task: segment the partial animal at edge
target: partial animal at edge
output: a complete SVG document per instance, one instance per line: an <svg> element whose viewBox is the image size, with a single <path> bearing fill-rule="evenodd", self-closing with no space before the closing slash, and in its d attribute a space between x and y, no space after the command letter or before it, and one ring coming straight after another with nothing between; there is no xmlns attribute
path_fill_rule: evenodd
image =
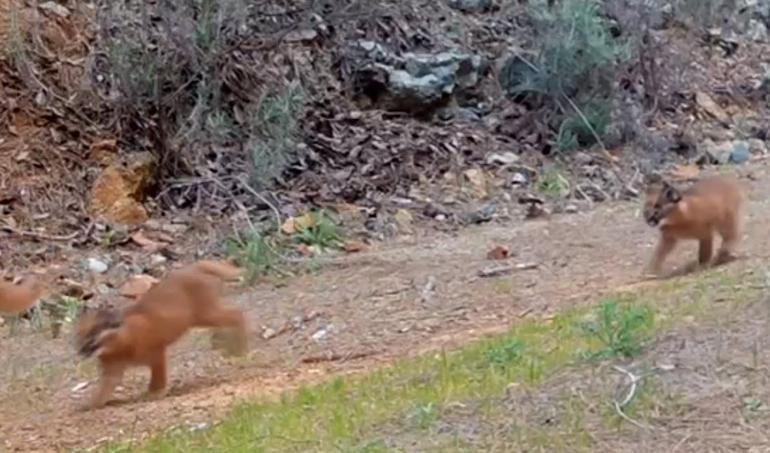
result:
<svg viewBox="0 0 770 453"><path fill-rule="evenodd" d="M235 340L232 353L243 354L247 351L247 329L244 314L238 307L224 304L220 299L222 280L232 280L241 275L240 269L224 261L200 261L182 268L172 271L129 306L123 309L107 307L83 309L80 314L75 332L77 352L84 358L95 357L99 362L100 376L97 388L85 409L101 407L107 403L128 367L145 366L150 368L151 376L148 391L150 397L159 398L167 394L167 349L193 327L232 328Z"/></svg>

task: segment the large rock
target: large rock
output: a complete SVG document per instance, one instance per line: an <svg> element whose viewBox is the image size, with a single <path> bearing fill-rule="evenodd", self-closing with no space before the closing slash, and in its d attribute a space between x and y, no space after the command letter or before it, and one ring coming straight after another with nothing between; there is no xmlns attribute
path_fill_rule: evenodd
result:
<svg viewBox="0 0 770 453"><path fill-rule="evenodd" d="M151 181L156 161L152 154L144 152L131 154L119 159L104 169L91 188L90 199L90 207L93 214L108 222L121 224L136 225L143 223L148 217L147 211L141 203L145 196L145 192Z"/></svg>
<svg viewBox="0 0 770 453"><path fill-rule="evenodd" d="M358 92L363 93L372 101L384 109L414 113L421 113L436 108L453 96L477 86L486 67L486 61L480 56L454 52L442 52L434 54L410 53L399 55L390 52L381 45L370 41L359 41L354 46L351 53L354 59L353 79Z"/></svg>

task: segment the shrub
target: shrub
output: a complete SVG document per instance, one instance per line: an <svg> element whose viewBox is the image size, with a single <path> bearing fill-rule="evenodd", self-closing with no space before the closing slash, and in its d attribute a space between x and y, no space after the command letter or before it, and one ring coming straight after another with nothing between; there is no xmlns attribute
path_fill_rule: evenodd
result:
<svg viewBox="0 0 770 453"><path fill-rule="evenodd" d="M650 307L621 304L615 300L609 300L602 303L597 309L593 320L585 323L581 326L585 335L598 341L601 345L599 349L587 354L588 357L606 358L621 357L629 358L635 356L641 352L646 338L646 333L653 324L654 320L654 315Z"/></svg>
<svg viewBox="0 0 770 453"><path fill-rule="evenodd" d="M267 19L259 14L260 5L244 0L161 0L157 2L109 2L102 0L98 5L100 33L91 74L92 81L110 108L117 134L129 145L154 150L160 162L161 177L172 177L204 171L208 176L227 175L238 172L248 175L255 186L267 186L283 169L290 158L303 97L301 86L282 79L268 80L261 60L261 52L244 50L259 47L264 36L286 26L281 19ZM270 94L264 87L284 85L287 89Z"/></svg>
<svg viewBox="0 0 770 453"><path fill-rule="evenodd" d="M611 36L607 22L600 13L599 3L593 0L565 0L552 7L542 1L534 3L529 10L536 36L534 54L532 61L519 57L504 69L501 82L509 94L516 96L536 95L547 101L547 107L558 112L554 126L558 150L567 150L601 141L601 137L610 121L610 101L619 63L628 58L630 54L627 42Z"/></svg>

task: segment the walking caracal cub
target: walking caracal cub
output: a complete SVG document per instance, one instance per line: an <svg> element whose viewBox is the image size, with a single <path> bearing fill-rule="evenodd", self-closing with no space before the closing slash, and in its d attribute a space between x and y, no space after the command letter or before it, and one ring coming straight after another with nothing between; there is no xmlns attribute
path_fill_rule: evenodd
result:
<svg viewBox="0 0 770 453"><path fill-rule="evenodd" d="M87 408L96 408L105 405L120 382L126 369L132 366L146 366L152 369L148 392L151 397L163 397L167 391L167 349L190 329L196 327L233 328L237 338L236 353L244 354L247 346L247 335L244 315L239 308L222 304L219 298L222 279L233 279L240 275L241 270L223 261L200 261L172 272L145 293L133 304L122 310L106 307L82 310L76 333L76 342L79 354L85 358L95 356L99 362L101 375L98 386Z"/></svg>
<svg viewBox="0 0 770 453"><path fill-rule="evenodd" d="M646 272L659 275L664 260L680 239L694 239L699 241L698 266L705 266L711 261L713 250L713 242L715 233L722 237L722 242L714 264L722 264L735 259L735 249L740 237L740 216L744 200L743 190L735 178L724 176L714 176L701 179L688 189L682 192L666 181L659 179L649 181L646 191L643 212L645 220L650 226L659 228L660 238Z"/></svg>

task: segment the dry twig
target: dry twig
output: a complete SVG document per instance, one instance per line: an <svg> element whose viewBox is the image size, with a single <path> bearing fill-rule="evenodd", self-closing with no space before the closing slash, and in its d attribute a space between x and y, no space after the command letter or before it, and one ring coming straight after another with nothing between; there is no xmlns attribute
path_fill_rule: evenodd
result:
<svg viewBox="0 0 770 453"><path fill-rule="evenodd" d="M629 379L628 385L629 389L622 401L614 400L613 403L615 410L620 417L638 428L652 430L653 427L638 422L627 415L622 409L634 398L637 389L637 385L641 380L643 376L637 376L620 366L614 365L613 368L617 371L627 376Z"/></svg>

